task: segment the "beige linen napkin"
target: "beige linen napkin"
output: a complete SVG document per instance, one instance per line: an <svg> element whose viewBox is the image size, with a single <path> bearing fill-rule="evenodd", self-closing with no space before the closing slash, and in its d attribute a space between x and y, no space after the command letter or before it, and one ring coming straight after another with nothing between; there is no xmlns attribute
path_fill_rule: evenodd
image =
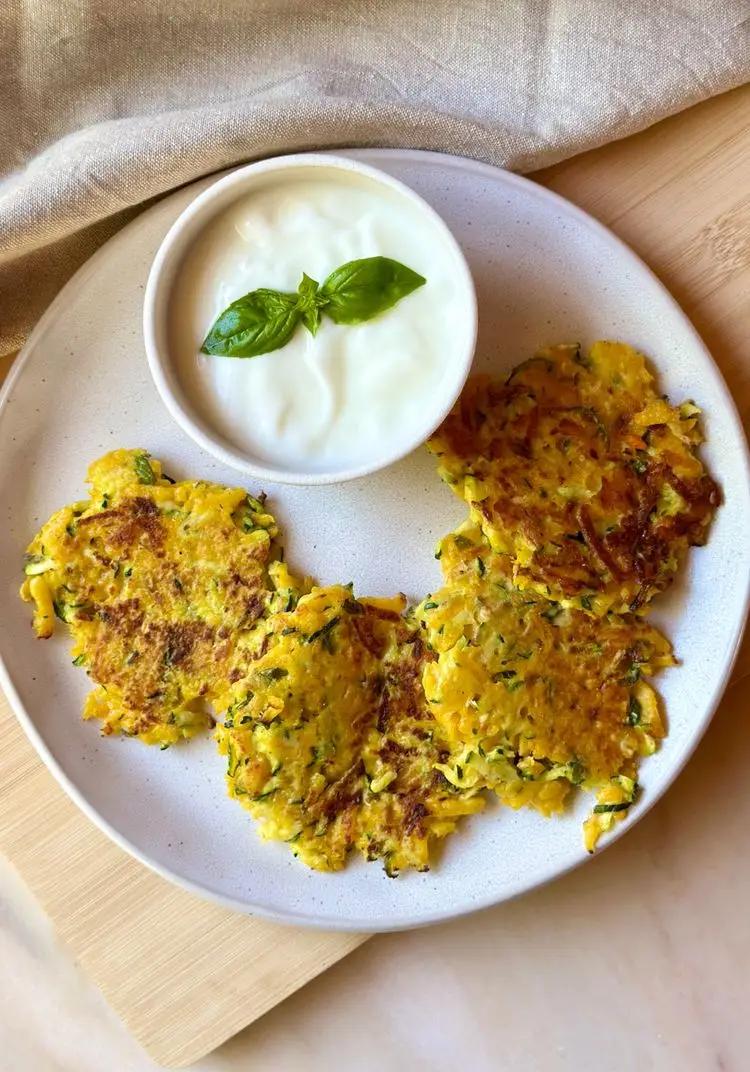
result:
<svg viewBox="0 0 750 1072"><path fill-rule="evenodd" d="M150 199L192 179L241 161L302 148L360 145L413 146L471 156L518 170L530 170L640 129L699 100L742 83L750 77L750 0L311 0L0 0L0 355L16 350L52 296L90 253Z"/></svg>

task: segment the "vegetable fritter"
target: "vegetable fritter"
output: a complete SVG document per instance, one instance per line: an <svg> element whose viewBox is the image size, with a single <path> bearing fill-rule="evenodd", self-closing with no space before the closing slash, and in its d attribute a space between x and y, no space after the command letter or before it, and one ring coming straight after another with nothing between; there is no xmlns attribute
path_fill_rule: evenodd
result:
<svg viewBox="0 0 750 1072"><path fill-rule="evenodd" d="M562 812L577 787L597 794L583 837L589 851L636 800L639 761L654 751L667 731L659 700L648 678L675 662L669 641L643 618L651 599L670 584L691 546L703 543L721 494L697 456L699 409L690 401L675 407L658 395L643 356L622 343L598 342L586 357L576 346L555 346L517 367L504 383L477 376L428 446L438 457L440 475L469 506L469 519L439 544L444 586L406 615L404 599L357 599L350 586L317 587L292 577L275 546L277 527L261 501L240 490L199 481L174 484L144 450L115 450L89 467L91 499L60 510L44 525L27 550L22 596L33 604L37 636L50 637L56 616L66 622L75 640L72 655L97 685L86 701L84 717L101 719L104 734L124 733L164 747L214 726L214 714L226 713L215 737L226 760L228 792L256 818L262 837L286 842L295 856L316 870L340 870L353 851L383 862L388 874L429 867L437 842L454 831L460 818L482 810L487 789L513 808L529 805L547 816Z"/></svg>
<svg viewBox="0 0 750 1072"><path fill-rule="evenodd" d="M623 343L596 342L586 357L578 346L557 346L517 366L504 382L476 376L429 446L439 458L439 473L468 506L494 550L512 556L514 584L565 604L599 614L637 610L670 584L690 545L703 544L720 494L695 452L701 440L698 408L690 401L675 407L657 394L643 356Z"/></svg>
<svg viewBox="0 0 750 1072"><path fill-rule="evenodd" d="M446 585L416 608L425 640L438 658L424 664L423 677L426 698L452 753L439 768L457 788L492 788L504 803L516 808L529 804L547 816L562 810L574 785L599 792L598 801L584 831L587 848L592 849L599 834L625 813L635 797L638 760L653 752L666 731L657 696L645 677L674 662L668 640L640 616L607 614L599 619L513 586L509 558L492 551L478 528L469 522L442 540L439 550Z"/></svg>
<svg viewBox="0 0 750 1072"><path fill-rule="evenodd" d="M67 624L74 639L73 662L83 667L98 687L87 698L83 717L101 719L103 734L121 733L165 746L213 726L210 705L248 656L239 657L238 643L248 649L261 640L258 624L265 613L269 592L267 566L276 529L274 519L244 489L228 488L201 481L176 483L163 475L160 463L141 450L117 450L96 461L87 471L92 498L57 511L28 546L22 597L35 603L34 626L38 637L49 637L53 632L55 616Z"/></svg>
<svg viewBox="0 0 750 1072"><path fill-rule="evenodd" d="M453 832L459 817L481 810L484 801L474 788L456 789L435 766L445 755L436 724L426 707L420 678L428 654L414 625L402 617L403 600L357 600L349 587L314 588L291 609L272 615L262 657L250 665L248 675L234 685L234 699L223 726L216 727L220 749L227 757L228 791L257 818L262 836L287 842L296 856L315 869L342 869L352 848L360 851L368 860L381 859L390 876L405 868L428 869L433 842Z"/></svg>

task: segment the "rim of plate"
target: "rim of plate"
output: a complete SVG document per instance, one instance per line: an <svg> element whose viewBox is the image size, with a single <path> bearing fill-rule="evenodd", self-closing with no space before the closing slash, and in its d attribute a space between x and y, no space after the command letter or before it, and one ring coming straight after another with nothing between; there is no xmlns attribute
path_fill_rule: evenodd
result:
<svg viewBox="0 0 750 1072"><path fill-rule="evenodd" d="M80 810L119 847L162 877L197 896L243 914L257 915L276 922L332 931L383 933L414 929L469 915L542 887L578 868L592 858L584 853L539 882L519 880L504 897L487 896L471 902L461 902L440 911L401 918L396 922L358 918L338 921L327 916L280 910L268 905L240 901L180 875L146 854L101 816L62 769L41 736L16 691L5 657L0 649L0 685L21 726L48 769ZM706 360L707 370L714 380L739 443L746 485L750 485L750 451L737 407L720 370L692 322L664 284L639 256L606 226L562 196L525 177L490 164L438 152L409 149L343 148L335 151L375 159L384 155L417 161L430 161L461 170L467 169L514 186L533 197L552 204L561 212L617 247L635 274L658 288L683 321ZM627 822L618 825L595 855L599 856L637 824L666 793L692 757L714 715L727 686L740 647L750 607L750 572L744 581L743 610L731 633L730 653L686 749L665 775L664 780ZM20 352L0 392L0 414L12 390L47 323L63 303L66 288L104 254L111 238L74 273L40 318ZM113 236L113 240L141 219L140 215ZM227 172L216 173L217 182Z"/></svg>

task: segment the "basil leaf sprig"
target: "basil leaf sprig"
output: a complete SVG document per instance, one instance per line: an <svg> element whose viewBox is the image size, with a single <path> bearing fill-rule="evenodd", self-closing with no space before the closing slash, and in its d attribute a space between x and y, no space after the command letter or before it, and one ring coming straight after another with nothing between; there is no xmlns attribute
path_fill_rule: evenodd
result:
<svg viewBox="0 0 750 1072"><path fill-rule="evenodd" d="M209 355L250 358L279 349L288 343L300 323L314 336L319 328L323 312L337 324L355 325L374 318L426 283L426 279L406 266L392 259L378 256L350 261L333 271L322 285L304 273L296 294L264 288L250 292L229 305L215 321L201 347L202 352Z"/></svg>

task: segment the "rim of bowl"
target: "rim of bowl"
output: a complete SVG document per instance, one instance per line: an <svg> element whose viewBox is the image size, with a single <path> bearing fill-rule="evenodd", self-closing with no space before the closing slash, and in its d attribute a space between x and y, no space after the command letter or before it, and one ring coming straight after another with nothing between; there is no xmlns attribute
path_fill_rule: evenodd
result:
<svg viewBox="0 0 750 1072"><path fill-rule="evenodd" d="M157 390L171 417L202 448L227 465L260 479L286 484L311 486L345 482L372 474L401 460L426 441L446 418L459 396L468 377L475 353L478 329L478 310L475 284L464 253L448 226L436 210L409 186L379 169L355 160L324 153L296 153L267 159L238 167L212 184L192 201L175 220L163 239L154 257L145 289L143 312L143 335L149 369ZM234 199L226 194L232 190L239 199L244 186L251 185L254 178L269 173L310 167L355 172L389 188L411 201L439 232L453 254L459 274L458 284L465 294L466 346L456 357L456 379L443 404L405 446L383 453L373 460L347 469L306 472L268 465L230 444L218 431L214 433L208 423L199 420L184 396L169 352L167 318L169 303L180 265L204 226Z"/></svg>

